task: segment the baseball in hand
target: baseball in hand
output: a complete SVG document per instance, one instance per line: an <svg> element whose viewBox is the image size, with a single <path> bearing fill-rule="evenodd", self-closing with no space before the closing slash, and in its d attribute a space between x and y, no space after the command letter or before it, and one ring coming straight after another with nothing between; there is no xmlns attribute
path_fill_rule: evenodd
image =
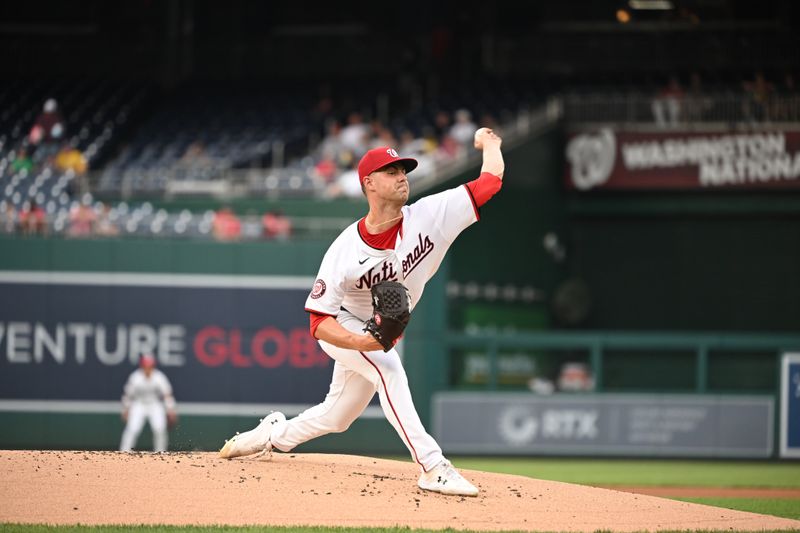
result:
<svg viewBox="0 0 800 533"><path fill-rule="evenodd" d="M479 150L483 150L483 142L484 138L492 133L492 129L485 127L477 129L474 135L474 147Z"/></svg>

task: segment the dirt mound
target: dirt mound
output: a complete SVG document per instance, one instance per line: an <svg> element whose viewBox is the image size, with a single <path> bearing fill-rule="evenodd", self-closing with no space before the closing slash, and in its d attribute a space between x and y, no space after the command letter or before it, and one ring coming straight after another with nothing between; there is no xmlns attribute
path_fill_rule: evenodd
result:
<svg viewBox="0 0 800 533"><path fill-rule="evenodd" d="M702 529L707 530L759 530L800 529L800 521L734 511L599 488L466 470L462 473L482 490L477 499L446 496L420 491L416 486L418 471L413 463L340 455L314 454L274 454L270 457L222 460L212 453L128 454L115 452L31 451L0 451L0 522L42 523L47 524L302 525L443 528L482 530L590 531L602 530L621 531Z"/></svg>

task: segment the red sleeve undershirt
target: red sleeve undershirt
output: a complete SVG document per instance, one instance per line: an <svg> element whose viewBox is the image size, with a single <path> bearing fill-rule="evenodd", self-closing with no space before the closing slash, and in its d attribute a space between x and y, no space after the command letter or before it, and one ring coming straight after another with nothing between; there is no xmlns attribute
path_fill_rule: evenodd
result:
<svg viewBox="0 0 800 533"><path fill-rule="evenodd" d="M475 202L476 207L481 207L493 196L499 191L502 185L502 180L497 176L487 172L483 172L478 178L466 184ZM387 249L392 247L396 239L398 232L401 232L402 224L399 222L380 234L372 235L367 232L363 220L359 222L359 232L368 244L375 248L382 249ZM312 337L316 338L315 332L319 325L327 318L332 315L323 314L308 310L310 322L310 332Z"/></svg>
<svg viewBox="0 0 800 533"><path fill-rule="evenodd" d="M331 315L321 314L313 311L309 311L310 325L310 332L313 338L317 338L315 334L317 328L321 323L323 321Z"/></svg>
<svg viewBox="0 0 800 533"><path fill-rule="evenodd" d="M478 178L466 184L474 200L477 207L481 207L493 196L499 191L502 186L502 179L497 176L487 172L483 172Z"/></svg>

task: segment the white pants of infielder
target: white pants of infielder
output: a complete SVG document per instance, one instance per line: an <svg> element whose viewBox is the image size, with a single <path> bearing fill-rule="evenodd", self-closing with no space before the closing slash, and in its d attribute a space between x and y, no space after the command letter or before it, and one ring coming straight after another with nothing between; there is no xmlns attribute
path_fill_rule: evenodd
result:
<svg viewBox="0 0 800 533"><path fill-rule="evenodd" d="M121 438L120 451L131 451L133 448L144 426L145 421L149 421L153 436L154 451L159 452L163 452L167 451L168 441L167 416L165 406L160 402L133 402L129 408L127 423Z"/></svg>
<svg viewBox="0 0 800 533"><path fill-rule="evenodd" d="M427 472L443 460L442 450L433 438L426 431L415 409L404 368L396 350L364 352L340 348L319 340L321 346L335 361L330 389L324 401L283 424L276 425L269 441L279 450L287 452L300 444L325 434L345 431L365 410L377 391L384 414L408 449L413 459ZM363 321L343 310L337 318L340 324L350 331L363 333Z"/></svg>

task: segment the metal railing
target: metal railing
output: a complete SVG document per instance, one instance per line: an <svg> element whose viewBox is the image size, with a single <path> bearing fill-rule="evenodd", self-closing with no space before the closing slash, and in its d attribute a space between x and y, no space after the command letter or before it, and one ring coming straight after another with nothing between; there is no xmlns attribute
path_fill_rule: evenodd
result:
<svg viewBox="0 0 800 533"><path fill-rule="evenodd" d="M6 213L0 212L0 235L61 237L86 239L103 238L158 238L204 240L220 240L246 242L268 240L332 239L354 221L349 217L325 216L305 216L289 217L291 229L288 235L271 236L266 233L260 214L238 216L241 230L235 237L221 239L214 234L214 211L192 212L187 209L176 212L168 212L163 209L155 209L148 203L128 207L126 203L117 203L107 215L102 215L102 206L91 207L93 218L106 217L102 223L96 220L88 224L79 233L75 231L69 210L62 210L46 218L42 226L34 232L28 231L15 221L9 219Z"/></svg>
<svg viewBox="0 0 800 533"><path fill-rule="evenodd" d="M767 125L771 123L783 123L800 122L800 93L769 96L759 100L746 94L714 93L676 98L662 97L638 93L588 93L584 94L568 93L560 97L563 103L565 120L569 123L619 123L645 125L668 129L682 129L692 125L713 123Z"/></svg>
<svg viewBox="0 0 800 533"><path fill-rule="evenodd" d="M498 389L499 353L502 349L523 349L582 350L588 352L590 365L594 378L596 391L602 391L604 387L604 360L607 350L622 349L643 349L656 351L673 350L685 350L694 352L695 362L695 392L704 393L708 388L709 353L713 350L739 351L760 350L775 352L777 373L778 357L783 351L800 351L800 334L721 333L717 332L694 333L674 332L629 332L550 331L525 333L489 332L473 334L450 332L444 338L448 354L455 349L481 349L486 351L489 362L487 389L494 390Z"/></svg>

